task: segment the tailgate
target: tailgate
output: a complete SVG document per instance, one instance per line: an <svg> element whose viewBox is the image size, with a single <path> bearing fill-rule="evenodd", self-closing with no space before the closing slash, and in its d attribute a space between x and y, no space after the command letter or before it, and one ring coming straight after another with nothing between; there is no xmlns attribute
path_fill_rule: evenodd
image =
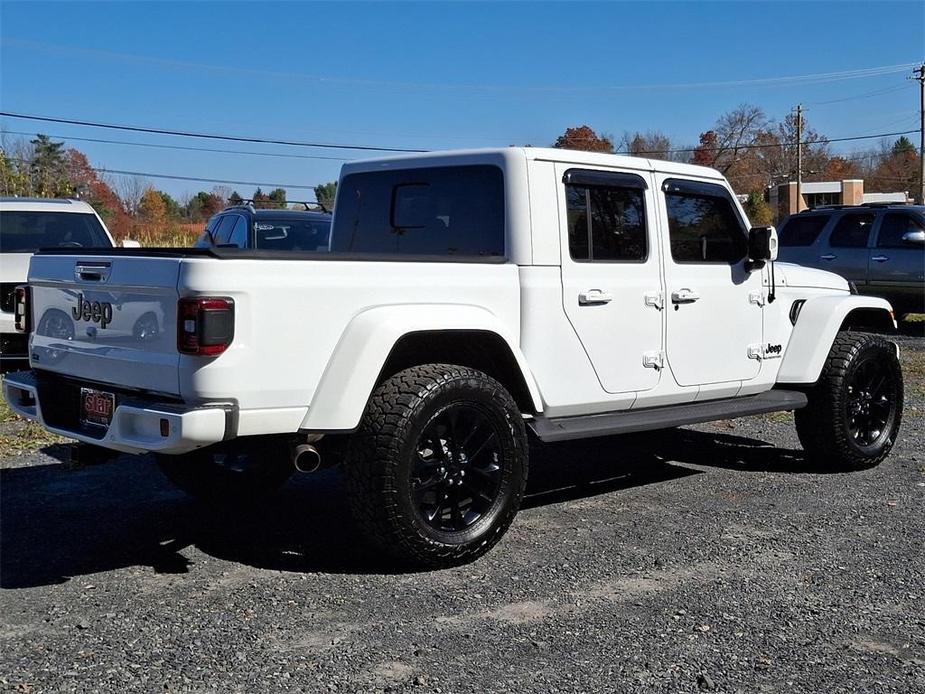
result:
<svg viewBox="0 0 925 694"><path fill-rule="evenodd" d="M181 258L108 255L40 255L32 257L29 275L32 297L33 333L30 354L31 366L80 379L171 394L179 394L179 356L176 345L177 283Z"/></svg>

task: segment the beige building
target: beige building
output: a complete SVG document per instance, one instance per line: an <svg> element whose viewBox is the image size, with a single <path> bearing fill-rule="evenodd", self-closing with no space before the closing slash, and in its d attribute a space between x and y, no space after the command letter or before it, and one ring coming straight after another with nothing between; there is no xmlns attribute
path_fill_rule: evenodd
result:
<svg viewBox="0 0 925 694"><path fill-rule="evenodd" d="M825 205L858 205L866 203L906 203L909 199L908 192L882 193L864 193L864 180L858 179L850 179L841 181L821 182L804 182L801 186L801 201L797 199L797 184L793 182L782 184L769 191L769 203L778 220L782 220L800 211Z"/></svg>

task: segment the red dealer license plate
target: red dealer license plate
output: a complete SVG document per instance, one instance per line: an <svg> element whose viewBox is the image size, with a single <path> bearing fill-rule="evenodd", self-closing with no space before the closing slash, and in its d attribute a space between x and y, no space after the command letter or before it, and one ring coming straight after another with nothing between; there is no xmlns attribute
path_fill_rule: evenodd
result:
<svg viewBox="0 0 925 694"><path fill-rule="evenodd" d="M113 393L106 392L88 388L81 388L80 420L84 423L105 426L109 426L111 422L115 404L115 397Z"/></svg>

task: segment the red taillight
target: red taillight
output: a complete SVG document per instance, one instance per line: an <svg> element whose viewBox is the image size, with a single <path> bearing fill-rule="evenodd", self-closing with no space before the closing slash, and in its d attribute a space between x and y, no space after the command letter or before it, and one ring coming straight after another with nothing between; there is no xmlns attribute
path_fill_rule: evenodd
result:
<svg viewBox="0 0 925 694"><path fill-rule="evenodd" d="M204 356L213 356L223 353L232 342L234 335L234 301L229 298L203 297L189 297L178 300L177 327L177 346L180 353Z"/></svg>
<svg viewBox="0 0 925 694"><path fill-rule="evenodd" d="M31 295L31 291L27 285L21 285L14 288L14 326L16 331L26 333L31 332L32 326L30 301Z"/></svg>

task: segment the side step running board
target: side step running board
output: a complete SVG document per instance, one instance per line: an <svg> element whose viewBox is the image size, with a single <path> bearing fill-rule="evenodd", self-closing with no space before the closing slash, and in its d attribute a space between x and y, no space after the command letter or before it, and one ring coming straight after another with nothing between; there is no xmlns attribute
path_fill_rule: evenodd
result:
<svg viewBox="0 0 925 694"><path fill-rule="evenodd" d="M527 424L542 442L552 442L660 429L724 419L781 411L798 409L807 406L807 398L804 392L783 390L773 390L757 395L644 409L592 415L556 418L537 417Z"/></svg>

